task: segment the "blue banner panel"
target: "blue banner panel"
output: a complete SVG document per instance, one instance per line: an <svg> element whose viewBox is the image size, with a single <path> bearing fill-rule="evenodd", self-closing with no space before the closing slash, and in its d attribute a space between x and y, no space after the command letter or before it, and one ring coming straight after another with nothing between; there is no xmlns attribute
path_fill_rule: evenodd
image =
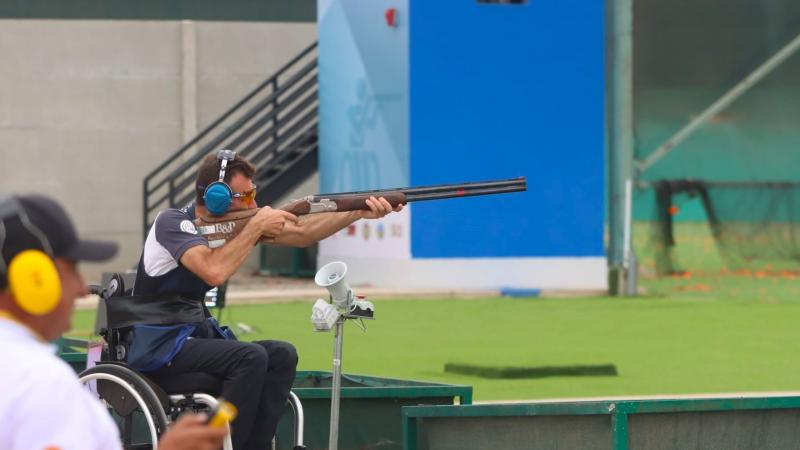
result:
<svg viewBox="0 0 800 450"><path fill-rule="evenodd" d="M521 4L494 4L471 1L410 1L410 183L418 185L527 176L529 189L526 193L414 204L411 249L413 258L603 256L604 164L604 3L581 0L534 0Z"/></svg>

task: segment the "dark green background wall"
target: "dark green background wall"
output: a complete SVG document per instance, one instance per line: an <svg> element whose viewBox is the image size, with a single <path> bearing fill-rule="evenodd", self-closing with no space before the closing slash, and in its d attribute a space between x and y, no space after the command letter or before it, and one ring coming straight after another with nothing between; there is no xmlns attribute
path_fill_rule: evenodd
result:
<svg viewBox="0 0 800 450"><path fill-rule="evenodd" d="M100 19L123 20L184 20L225 21L316 22L316 0L0 0L0 18L13 19Z"/></svg>

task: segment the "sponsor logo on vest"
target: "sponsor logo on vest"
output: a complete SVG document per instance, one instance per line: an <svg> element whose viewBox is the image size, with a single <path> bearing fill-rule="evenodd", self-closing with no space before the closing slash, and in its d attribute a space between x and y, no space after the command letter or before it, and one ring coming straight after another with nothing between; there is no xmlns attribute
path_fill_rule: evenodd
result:
<svg viewBox="0 0 800 450"><path fill-rule="evenodd" d="M226 223L219 223L215 224L215 231L218 233L222 233L226 234L231 233L233 232L236 226L236 222L228 222Z"/></svg>

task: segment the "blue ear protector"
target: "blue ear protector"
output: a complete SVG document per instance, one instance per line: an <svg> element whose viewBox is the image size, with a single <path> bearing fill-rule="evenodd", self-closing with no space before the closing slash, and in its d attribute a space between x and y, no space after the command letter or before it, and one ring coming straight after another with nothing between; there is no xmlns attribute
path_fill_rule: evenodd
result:
<svg viewBox="0 0 800 450"><path fill-rule="evenodd" d="M222 215L226 213L232 202L233 198L233 193L230 187L224 181L226 168L228 161L233 161L237 154L231 150L221 150L218 154L217 158L221 161L220 165L219 180L208 185L205 189L203 196L207 210L216 215Z"/></svg>

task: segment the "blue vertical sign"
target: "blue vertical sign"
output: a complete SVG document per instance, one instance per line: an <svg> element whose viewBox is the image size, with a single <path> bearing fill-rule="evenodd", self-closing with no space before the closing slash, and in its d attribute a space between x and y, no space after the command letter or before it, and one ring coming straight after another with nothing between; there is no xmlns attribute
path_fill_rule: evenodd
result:
<svg viewBox="0 0 800 450"><path fill-rule="evenodd" d="M425 258L482 257L582 257L603 255L604 167L604 2L577 0L532 0L522 4L491 4L474 1L413 1L411 5L410 55L411 179L413 185L527 176L529 188L526 193L415 205L412 221L412 256Z"/></svg>

